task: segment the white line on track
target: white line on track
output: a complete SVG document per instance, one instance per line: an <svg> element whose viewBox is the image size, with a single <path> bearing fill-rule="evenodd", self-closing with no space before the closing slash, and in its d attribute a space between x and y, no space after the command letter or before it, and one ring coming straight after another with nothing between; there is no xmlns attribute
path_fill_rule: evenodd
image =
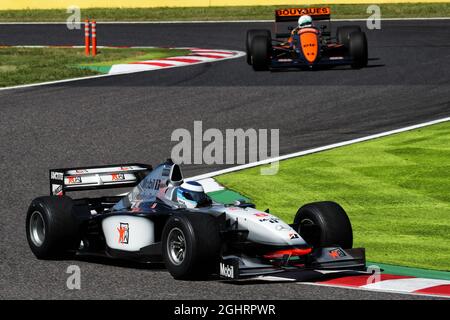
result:
<svg viewBox="0 0 450 320"><path fill-rule="evenodd" d="M208 24L215 23L213 24L222 23L267 23L274 22L274 20L221 20L199 21L191 21L176 20L172 21L97 21L97 24L163 24ZM427 18L419 17L413 17L409 18L382 18L381 21L403 21L426 20L450 20L450 17L431 17ZM0 22L0 25L63 25L67 24L67 22ZM331 19L331 21L366 21L368 18L346 18L344 19Z"/></svg>
<svg viewBox="0 0 450 320"><path fill-rule="evenodd" d="M196 176L186 179L187 180L199 180L209 178L223 174L239 171L245 169L268 164L279 161L315 153L332 149L375 139L396 134L399 133L416 129L444 122L450 121L450 116L445 118L439 119L422 123L401 128L354 139L319 147L302 151L268 159L220 170Z"/></svg>
<svg viewBox="0 0 450 320"><path fill-rule="evenodd" d="M77 45L72 46L66 45L10 45L12 46L6 45L0 45L1 48L85 48L85 46ZM120 48L131 49L148 49L159 48L161 47L151 46L97 46L97 48L102 49L106 48L107 49L116 49ZM189 48L167 48L170 49L191 49Z"/></svg>

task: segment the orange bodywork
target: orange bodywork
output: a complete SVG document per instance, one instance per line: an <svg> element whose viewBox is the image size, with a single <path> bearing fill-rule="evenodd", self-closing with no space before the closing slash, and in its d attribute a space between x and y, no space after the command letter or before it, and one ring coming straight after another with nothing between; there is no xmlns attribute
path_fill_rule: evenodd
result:
<svg viewBox="0 0 450 320"><path fill-rule="evenodd" d="M277 251L266 254L263 256L267 259L278 259L282 258L286 255L293 256L301 256L309 254L312 252L312 248L291 248L293 249L277 250Z"/></svg>
<svg viewBox="0 0 450 320"><path fill-rule="evenodd" d="M318 33L316 29L312 28L310 28L300 29L299 34L301 46L302 51L305 58L309 63L314 63L318 55L319 46L318 39Z"/></svg>

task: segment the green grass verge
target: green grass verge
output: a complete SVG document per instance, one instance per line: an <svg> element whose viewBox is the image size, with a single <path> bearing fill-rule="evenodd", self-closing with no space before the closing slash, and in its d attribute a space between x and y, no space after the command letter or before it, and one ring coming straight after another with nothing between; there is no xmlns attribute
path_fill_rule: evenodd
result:
<svg viewBox="0 0 450 320"><path fill-rule="evenodd" d="M219 183L253 200L260 209L270 208L273 213L290 222L293 218L299 206L307 202L330 200L340 203L348 213L354 229L354 246L366 247L368 260L387 264L450 271L450 122L441 124L396 135L280 162L280 170L276 176L261 176L259 167L220 176L216 178Z"/></svg>
<svg viewBox="0 0 450 320"><path fill-rule="evenodd" d="M82 17L92 17L100 21L139 21L196 20L200 21L209 20L243 20L254 19L273 20L274 16L274 10L283 7L297 7L299 6L253 6L182 8L102 8L82 9ZM383 18L402 17L450 17L450 3L429 3L407 4L380 4ZM22 22L43 21L66 21L68 15L65 9L52 9L50 10L6 10L0 11L0 21L5 22L24 21ZM368 4L342 4L340 5L330 5L332 12L332 18L366 18L370 15L366 12Z"/></svg>
<svg viewBox="0 0 450 320"><path fill-rule="evenodd" d="M110 48L100 49L99 54L95 57L86 57L84 54L84 49L74 48L28 48L6 47L0 49L0 87L19 85L58 80L101 74L103 71L107 71L108 67L115 64L154 59L164 58L164 57L185 55L190 52L187 50L157 48L139 49L117 48Z"/></svg>

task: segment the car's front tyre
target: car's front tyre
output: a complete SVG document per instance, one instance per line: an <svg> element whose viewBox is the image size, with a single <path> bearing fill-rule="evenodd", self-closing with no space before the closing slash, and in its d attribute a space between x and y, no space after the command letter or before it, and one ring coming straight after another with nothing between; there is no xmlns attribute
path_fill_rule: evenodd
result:
<svg viewBox="0 0 450 320"><path fill-rule="evenodd" d="M176 214L168 219L162 233L162 256L166 267L172 276L176 279L194 279L205 278L214 273L218 263L221 247L221 242L219 226L215 218L206 214Z"/></svg>
<svg viewBox="0 0 450 320"><path fill-rule="evenodd" d="M352 248L353 242L353 236L351 223L345 210L337 203L329 201L317 202L304 205L298 210L294 220L294 225L298 226L297 231L308 244L314 247L326 247L337 246L346 249Z"/></svg>

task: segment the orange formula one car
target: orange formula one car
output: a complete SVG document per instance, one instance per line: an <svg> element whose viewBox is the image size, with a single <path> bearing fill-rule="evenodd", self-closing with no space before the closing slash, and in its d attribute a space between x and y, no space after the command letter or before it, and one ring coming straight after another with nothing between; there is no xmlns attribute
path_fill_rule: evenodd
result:
<svg viewBox="0 0 450 320"><path fill-rule="evenodd" d="M271 30L248 30L246 39L247 61L255 71L260 71L281 68L302 68L309 69L326 66L349 65L353 68L359 69L366 66L368 61L368 49L366 36L359 26L342 26L337 28L335 37L331 37L330 8L326 7L312 8L280 9L275 11L275 39L272 39ZM277 33L281 29L285 29L286 33ZM293 21L297 22L296 26L291 25Z"/></svg>

